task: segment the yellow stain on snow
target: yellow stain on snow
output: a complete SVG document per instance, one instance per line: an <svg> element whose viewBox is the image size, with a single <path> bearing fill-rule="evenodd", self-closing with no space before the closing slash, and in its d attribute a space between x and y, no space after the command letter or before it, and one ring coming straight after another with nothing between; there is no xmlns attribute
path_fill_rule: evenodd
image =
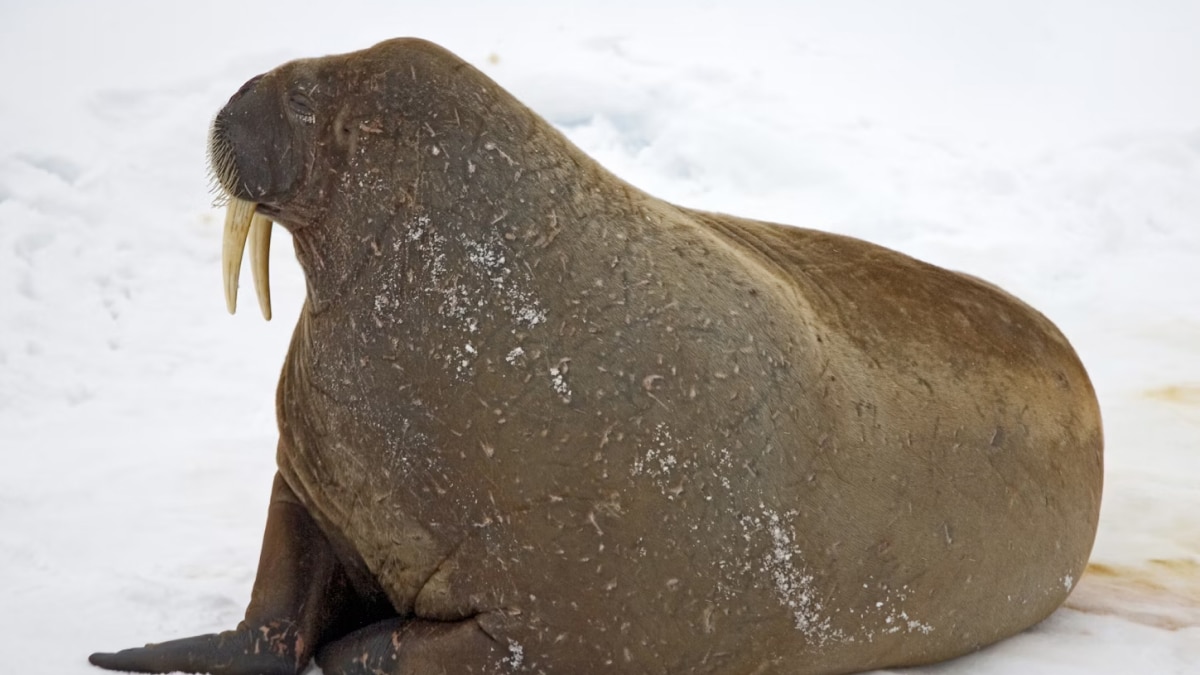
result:
<svg viewBox="0 0 1200 675"><path fill-rule="evenodd" d="M1063 606L1086 613L1110 615L1172 631L1200 625L1200 561L1184 559L1153 559L1140 566L1111 565L1096 563L1089 564L1082 578Z"/></svg>
<svg viewBox="0 0 1200 675"><path fill-rule="evenodd" d="M1173 385L1152 389L1145 392L1146 397L1159 401L1190 406L1200 406L1200 384L1185 384L1183 385Z"/></svg>

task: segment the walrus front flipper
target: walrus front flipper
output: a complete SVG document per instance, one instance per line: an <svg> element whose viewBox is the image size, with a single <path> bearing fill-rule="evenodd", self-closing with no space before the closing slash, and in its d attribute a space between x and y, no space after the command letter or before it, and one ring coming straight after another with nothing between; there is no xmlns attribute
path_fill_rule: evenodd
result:
<svg viewBox="0 0 1200 675"><path fill-rule="evenodd" d="M95 653L88 658L91 663L104 669L149 673L187 672L220 675L293 675L306 668L318 643L348 629L345 616L358 607L357 597L327 539L278 473L275 478L256 579L244 621L234 630L169 641L113 653Z"/></svg>
<svg viewBox="0 0 1200 675"><path fill-rule="evenodd" d="M114 654L102 653L93 654L88 658L92 664L110 670L145 673L166 673L178 671L193 673L209 672L215 675L292 675L298 671L294 658L287 658L287 654L300 638L294 627L278 625L271 627L263 626L261 632L256 633L243 628L236 630L187 638L149 645L143 648L127 649Z"/></svg>
<svg viewBox="0 0 1200 675"><path fill-rule="evenodd" d="M500 672L500 666L507 666L506 670L519 670L524 658L519 648L503 646L482 628L477 618L449 622L395 618L367 626L321 648L316 655L316 661L326 675L426 675L430 673L481 673Z"/></svg>

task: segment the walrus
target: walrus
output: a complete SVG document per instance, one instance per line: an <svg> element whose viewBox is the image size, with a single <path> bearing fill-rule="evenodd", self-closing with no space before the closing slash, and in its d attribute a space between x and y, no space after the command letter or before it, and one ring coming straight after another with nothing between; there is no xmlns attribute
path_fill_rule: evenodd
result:
<svg viewBox="0 0 1200 675"><path fill-rule="evenodd" d="M480 71L429 41L397 38L359 52L287 63L246 83L217 115L210 132L210 164L228 201L223 263L231 312L246 239L263 311L271 313L266 258L273 223L289 230L308 287L277 390L277 466L255 584L243 622L228 631L90 657L102 668L144 672L299 673L314 659L325 673L841 673L948 660L1024 630L1050 614L1073 589L1091 552L1102 491L1102 431L1095 391L1068 341L1045 316L993 285L854 238L689 209L652 197L609 173Z"/></svg>

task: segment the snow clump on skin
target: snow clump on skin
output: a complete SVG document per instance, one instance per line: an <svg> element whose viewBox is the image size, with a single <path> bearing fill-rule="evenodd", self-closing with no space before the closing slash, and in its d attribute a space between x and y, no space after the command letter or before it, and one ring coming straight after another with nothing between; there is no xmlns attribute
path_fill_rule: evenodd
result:
<svg viewBox="0 0 1200 675"><path fill-rule="evenodd" d="M551 380L551 385L555 391L562 399L564 403L569 403L572 395L570 388L565 379L566 369L564 364L559 363L561 365L549 368L549 373Z"/></svg>
<svg viewBox="0 0 1200 675"><path fill-rule="evenodd" d="M436 299L436 315L442 317L442 327L469 335L477 335L490 325L508 318L514 333L520 328L531 329L545 323L548 314L530 288L532 273L527 266L518 263L498 235L491 233L481 240L465 232L444 234L427 215L420 215L409 224L404 234L392 244L395 252L408 245L416 254L416 262L408 275L421 279L420 292ZM477 353L473 344L466 349L456 348L441 357L448 369L455 373L457 380L469 379L474 372L470 365ZM381 314L388 314L386 318L398 323L394 315L398 305L398 294L387 287L375 298L376 323L382 326ZM567 401L571 393L562 378L556 375L554 379L555 390ZM459 255L465 259L463 265L454 265ZM510 351L509 365L517 365Z"/></svg>
<svg viewBox="0 0 1200 675"><path fill-rule="evenodd" d="M650 447L642 454L636 456L630 470L630 476L647 475L656 483L664 495L673 500L683 492L683 482L681 477L672 482L677 473L684 475L696 466L691 459L680 460L678 456L679 442L666 424L660 423L655 427Z"/></svg>
<svg viewBox="0 0 1200 675"><path fill-rule="evenodd" d="M906 585L894 591L884 586L877 590L883 599L877 600L870 606L865 609L848 609L850 614L859 616L861 620L874 622L878 619L869 619L869 617L882 618L883 625L878 628L878 632L874 629L864 629L863 636L867 642L873 641L877 634L891 635L903 632L910 633L917 632L927 635L935 630L929 623L912 618L902 606L908 599L909 587ZM864 589L870 589L869 584L863 584Z"/></svg>
<svg viewBox="0 0 1200 675"><path fill-rule="evenodd" d="M752 541L756 535L764 533L770 537L770 545L757 570L769 577L780 604L792 612L795 628L809 638L822 645L832 640L844 640L842 632L832 628L829 618L822 615L823 605L815 594L813 576L806 573L802 561L802 554L794 540L794 534L784 525L783 518L776 512L760 504L761 516L744 515L740 520L746 541ZM783 517L794 517L797 513L789 511Z"/></svg>
<svg viewBox="0 0 1200 675"><path fill-rule="evenodd" d="M521 327L532 328L546 321L546 314L540 303L525 286L530 276L527 269L523 274L519 265L510 265L502 243L497 236L488 241L467 240L464 236L463 244L467 251L467 258L486 279L495 293L499 296L502 307Z"/></svg>
<svg viewBox="0 0 1200 675"><path fill-rule="evenodd" d="M520 669L524 662L524 650L521 644L510 638L508 641L508 656L501 659L501 663L509 667L511 670L516 671Z"/></svg>

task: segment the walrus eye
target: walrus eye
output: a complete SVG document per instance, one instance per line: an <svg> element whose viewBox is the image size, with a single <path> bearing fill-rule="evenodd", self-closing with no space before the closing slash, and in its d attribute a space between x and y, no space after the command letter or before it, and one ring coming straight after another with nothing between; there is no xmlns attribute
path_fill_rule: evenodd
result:
<svg viewBox="0 0 1200 675"><path fill-rule="evenodd" d="M306 124L311 124L315 122L316 116L310 101L308 97L301 92L294 92L289 95L288 102L291 112L302 122Z"/></svg>

